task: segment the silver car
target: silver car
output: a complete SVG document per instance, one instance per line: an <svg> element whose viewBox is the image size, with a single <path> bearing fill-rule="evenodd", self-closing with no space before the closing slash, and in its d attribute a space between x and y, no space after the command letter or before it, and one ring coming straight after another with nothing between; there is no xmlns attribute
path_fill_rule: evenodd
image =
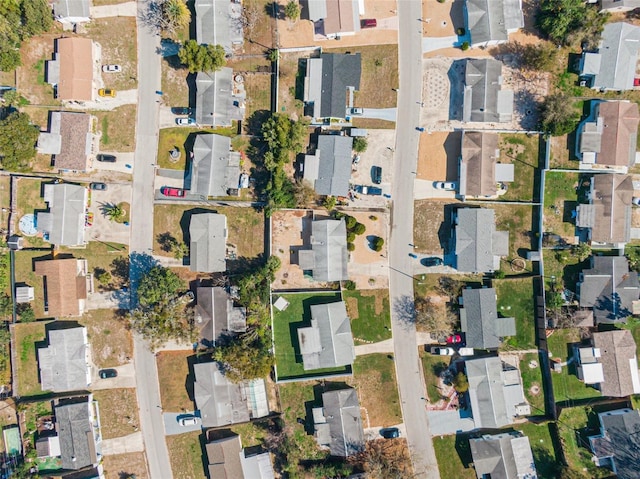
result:
<svg viewBox="0 0 640 479"><path fill-rule="evenodd" d="M107 65L103 65L102 67L102 71L108 73L119 72L123 71L122 70L120 65L113 64L109 64Z"/></svg>

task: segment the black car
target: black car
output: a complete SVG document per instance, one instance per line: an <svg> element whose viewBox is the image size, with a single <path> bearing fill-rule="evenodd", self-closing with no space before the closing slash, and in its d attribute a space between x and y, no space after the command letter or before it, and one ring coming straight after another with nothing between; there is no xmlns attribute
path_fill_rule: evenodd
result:
<svg viewBox="0 0 640 479"><path fill-rule="evenodd" d="M116 156L112 155L104 154L98 154L96 158L98 162L116 162Z"/></svg>
<svg viewBox="0 0 640 479"><path fill-rule="evenodd" d="M95 190L106 190L107 188L107 184L100 182L94 182L90 183L90 189Z"/></svg>
<svg viewBox="0 0 640 479"><path fill-rule="evenodd" d="M391 439L400 437L400 433L399 429L395 427L390 427L392 428L384 428L380 430L380 434L383 438L387 439Z"/></svg>
<svg viewBox="0 0 640 479"><path fill-rule="evenodd" d="M103 379L112 378L114 378L118 376L117 370L113 369L103 369L99 371L99 377Z"/></svg>
<svg viewBox="0 0 640 479"><path fill-rule="evenodd" d="M188 115L191 113L191 109L186 107L173 107L172 106L171 111L174 115Z"/></svg>
<svg viewBox="0 0 640 479"><path fill-rule="evenodd" d="M443 261L441 258L435 257L430 257L426 258L423 258L421 261L422 265L426 267L440 266L443 265Z"/></svg>
<svg viewBox="0 0 640 479"><path fill-rule="evenodd" d="M382 180L382 168L378 166L373 166L371 170L371 174L373 183L378 184L380 184Z"/></svg>

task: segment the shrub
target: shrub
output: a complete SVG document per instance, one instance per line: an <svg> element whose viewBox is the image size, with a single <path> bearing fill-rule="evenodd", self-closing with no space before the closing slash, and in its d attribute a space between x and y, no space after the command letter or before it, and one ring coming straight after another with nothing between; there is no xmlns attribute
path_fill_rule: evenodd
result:
<svg viewBox="0 0 640 479"><path fill-rule="evenodd" d="M460 27L456 29L456 34L460 36L461 36L465 35L466 31L466 29L462 27Z"/></svg>
<svg viewBox="0 0 640 479"><path fill-rule="evenodd" d="M346 216L345 218L346 226L348 230L352 230L355 226L357 223L357 221L355 217L351 216Z"/></svg>
<svg viewBox="0 0 640 479"><path fill-rule="evenodd" d="M357 222L353 228L353 232L357 235L362 235L366 231L366 227L361 223Z"/></svg>
<svg viewBox="0 0 640 479"><path fill-rule="evenodd" d="M356 285L354 281L350 280L346 280L343 285L345 290L354 290L356 289Z"/></svg>
<svg viewBox="0 0 640 479"><path fill-rule="evenodd" d="M353 242L355 239L356 235L353 231L349 231L347 234L347 242Z"/></svg>
<svg viewBox="0 0 640 479"><path fill-rule="evenodd" d="M365 152L368 146L368 143L365 137L355 137L353 141L353 145L352 147L354 151L358 153L362 153Z"/></svg>
<svg viewBox="0 0 640 479"><path fill-rule="evenodd" d="M506 276L504 271L500 269L494 272L494 278L498 279L502 279Z"/></svg>
<svg viewBox="0 0 640 479"><path fill-rule="evenodd" d="M461 50L464 51L468 50L470 47L470 46L469 42L465 41L466 42L463 42L461 46Z"/></svg>
<svg viewBox="0 0 640 479"><path fill-rule="evenodd" d="M355 244L352 242L348 242L347 245L347 249L350 253L351 252L355 250Z"/></svg>
<svg viewBox="0 0 640 479"><path fill-rule="evenodd" d="M384 239L380 237L375 237L375 238L372 242L372 244L374 251L379 252L381 251L384 245Z"/></svg>
<svg viewBox="0 0 640 479"><path fill-rule="evenodd" d="M22 304L18 310L20 322L28 323L29 322L34 322L36 319L35 313L32 307L28 304Z"/></svg>

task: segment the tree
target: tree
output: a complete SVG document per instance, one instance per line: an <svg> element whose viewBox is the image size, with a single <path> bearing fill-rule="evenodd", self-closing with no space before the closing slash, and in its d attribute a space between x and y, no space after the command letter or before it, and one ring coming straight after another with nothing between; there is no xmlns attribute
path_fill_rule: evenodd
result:
<svg viewBox="0 0 640 479"><path fill-rule="evenodd" d="M298 207L304 207L311 206L317 204L317 195L313 187L307 181L303 180L296 180L294 187L294 194L295 202Z"/></svg>
<svg viewBox="0 0 640 479"><path fill-rule="evenodd" d="M380 237L377 236L373 239L372 244L374 251L379 252L383 249L384 243L384 239Z"/></svg>
<svg viewBox="0 0 640 479"><path fill-rule="evenodd" d="M17 311L19 316L20 322L26 323L36 321L36 316L34 311L30 304L22 303L24 304L20 304Z"/></svg>
<svg viewBox="0 0 640 479"><path fill-rule="evenodd" d="M335 208L337 201L336 197L332 196L326 196L323 202L323 207L329 211L333 210Z"/></svg>
<svg viewBox="0 0 640 479"><path fill-rule="evenodd" d="M460 371L455 377L453 383L454 389L460 394L467 392L469 388L468 380L464 372Z"/></svg>
<svg viewBox="0 0 640 479"><path fill-rule="evenodd" d="M296 0L291 0L285 5L284 12L286 17L294 21L298 20L300 16L300 10L301 12L300 6Z"/></svg>
<svg viewBox="0 0 640 479"><path fill-rule="evenodd" d="M275 274L279 269L281 265L280 259L276 256L271 256L262 267L253 270L244 274L238 279L236 284L239 291L239 303L247 307L250 307L255 304L269 304L269 291L270 285L275 279Z"/></svg>
<svg viewBox="0 0 640 479"><path fill-rule="evenodd" d="M583 242L581 242L576 245L572 245L572 253L579 258L581 262L587 259L591 254L592 250L590 244Z"/></svg>
<svg viewBox="0 0 640 479"><path fill-rule="evenodd" d="M160 266L155 266L146 274L142 276L137 288L137 295L139 304L144 308L149 308L158 304L167 304L177 298L178 292L184 289L184 283L174 272L167 268Z"/></svg>
<svg viewBox="0 0 640 479"><path fill-rule="evenodd" d="M277 62L279 59L279 50L277 49L270 49L266 52L266 56L269 61L273 63L273 62Z"/></svg>
<svg viewBox="0 0 640 479"><path fill-rule="evenodd" d="M361 223L357 222L353 228L353 232L357 235L361 235L365 233L366 229L365 225Z"/></svg>
<svg viewBox="0 0 640 479"><path fill-rule="evenodd" d="M356 289L356 284L354 281L350 280L347 280L343 282L343 286L345 290L351 291Z"/></svg>
<svg viewBox="0 0 640 479"><path fill-rule="evenodd" d="M355 217L351 216L346 216L345 219L346 226L347 230L352 230L355 226L357 224L357 220Z"/></svg>
<svg viewBox="0 0 640 479"><path fill-rule="evenodd" d="M225 53L224 48L220 45L211 45L199 44L194 40L185 41L178 52L178 56L182 64L187 66L190 73L205 72L212 72L218 70L226 64Z"/></svg>
<svg viewBox="0 0 640 479"><path fill-rule="evenodd" d="M95 268L94 271L94 276L99 283L105 286L108 286L112 279L112 275L107 271L101 268Z"/></svg>
<svg viewBox="0 0 640 479"><path fill-rule="evenodd" d="M557 479L586 479L586 476L580 471L572 469L568 466L562 466L556 476Z"/></svg>
<svg viewBox="0 0 640 479"><path fill-rule="evenodd" d="M47 31L51 28L53 21L51 13L51 9L46 0L23 0L21 5L22 13L22 24L23 22L22 35L24 39Z"/></svg>
<svg viewBox="0 0 640 479"><path fill-rule="evenodd" d="M368 146L368 143L365 137L355 137L353 140L353 145L352 147L355 152L360 153L361 153L365 152Z"/></svg>
<svg viewBox="0 0 640 479"><path fill-rule="evenodd" d="M438 279L438 283L437 290L442 294L448 296L451 298L456 299L460 296L460 292L462 288L462 283L456 279L450 276L442 276Z"/></svg>
<svg viewBox="0 0 640 479"><path fill-rule="evenodd" d="M104 213L111 221L115 221L117 222L123 218L126 213L120 205L112 204L106 204L103 208Z"/></svg>
<svg viewBox="0 0 640 479"><path fill-rule="evenodd" d="M228 345L216 348L213 354L213 358L224 365L225 376L235 383L239 382L268 376L274 363L273 356L269 353L269 349L258 343L248 343L241 340L232 342Z"/></svg>
<svg viewBox="0 0 640 479"><path fill-rule="evenodd" d="M529 44L521 46L521 54L522 66L524 69L541 71L548 71L553 68L556 63L557 50L554 45L548 42L541 42L537 44Z"/></svg>
<svg viewBox="0 0 640 479"><path fill-rule="evenodd" d="M159 8L160 17L157 19L159 24L158 26L167 33L172 34L181 29L187 28L191 19L191 14L185 0L161 0L160 9Z"/></svg>
<svg viewBox="0 0 640 479"><path fill-rule="evenodd" d="M364 469L369 479L413 479L416 477L413 470L408 448L401 441L382 439L378 439L373 441L367 441L363 451L349 458L349 462Z"/></svg>
<svg viewBox="0 0 640 479"><path fill-rule="evenodd" d="M189 252L189 249L185 242L175 242L177 243L173 246L173 250L174 258L180 260L187 256Z"/></svg>
<svg viewBox="0 0 640 479"><path fill-rule="evenodd" d="M17 112L13 112L6 118L0 121L0 156L4 170L17 171L28 169L31 160L35 157L36 151L35 147L39 134L39 129L35 126L31 124L29 116L25 113Z"/></svg>
<svg viewBox="0 0 640 479"><path fill-rule="evenodd" d="M445 304L437 304L429 297L418 297L415 301L415 320L417 324L438 335L447 335L451 334L458 319L456 314Z"/></svg>
<svg viewBox="0 0 640 479"><path fill-rule="evenodd" d="M150 344L152 349L171 339L186 340L192 340L193 328L193 317L192 310L186 310L182 302L176 300L169 302L159 302L147 307L138 307L130 312L130 325L132 329L144 337Z"/></svg>
<svg viewBox="0 0 640 479"><path fill-rule="evenodd" d="M355 244L352 242L347 242L347 249L349 252L353 252L355 249Z"/></svg>
<svg viewBox="0 0 640 479"><path fill-rule="evenodd" d="M562 93L556 93L546 97L540 109L540 124L542 131L552 136L561 136L575 130L580 118L579 112L577 111L574 100L570 97Z"/></svg>
<svg viewBox="0 0 640 479"><path fill-rule="evenodd" d="M0 318L6 318L12 314L13 306L12 300L10 296L3 292L0 296Z"/></svg>
<svg viewBox="0 0 640 479"><path fill-rule="evenodd" d="M608 14L599 13L596 5L592 5L581 0L542 0L540 5L537 17L537 23L542 33L555 43L570 45L585 43L592 45L597 45L604 25L608 19Z"/></svg>

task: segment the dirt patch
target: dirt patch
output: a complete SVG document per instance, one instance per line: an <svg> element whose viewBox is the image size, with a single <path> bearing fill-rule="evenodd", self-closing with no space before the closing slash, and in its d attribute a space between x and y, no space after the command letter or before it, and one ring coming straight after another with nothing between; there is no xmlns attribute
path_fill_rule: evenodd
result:
<svg viewBox="0 0 640 479"><path fill-rule="evenodd" d="M179 61L176 56L162 59L161 71L161 85L163 94L162 99L163 103L172 106L189 106L189 90L187 82L187 77L189 73L186 68L174 68L173 65L177 66Z"/></svg>
<svg viewBox="0 0 640 479"><path fill-rule="evenodd" d="M358 319L359 315L358 305L358 301L357 298L350 297L348 298L344 298L346 305L347 314L348 316L351 320Z"/></svg>
<svg viewBox="0 0 640 479"><path fill-rule="evenodd" d="M187 392L186 385L187 378L189 374L188 357L194 354L190 351L166 351L158 353L156 357L161 395L161 400L163 411L170 412L175 412L191 410L194 405Z"/></svg>
<svg viewBox="0 0 640 479"><path fill-rule="evenodd" d="M127 363L133 354L133 346L131 334L126 328L123 320L117 317L114 310L94 310L86 313L79 322L86 327L92 352L92 361L99 368L106 368L119 366Z"/></svg>
<svg viewBox="0 0 640 479"><path fill-rule="evenodd" d="M422 20L423 28L423 35L431 37L446 37L455 35L458 27L464 27L464 21L463 10L464 0L455 0L452 2L440 2L436 0L423 0L422 7L423 16Z"/></svg>
<svg viewBox="0 0 640 479"><path fill-rule="evenodd" d="M108 439L120 437L128 435L138 431L139 425L138 408L135 388L124 388L122 389L114 389L95 391L94 396L99 403L101 422L101 431L103 439Z"/></svg>
<svg viewBox="0 0 640 479"><path fill-rule="evenodd" d="M142 452L103 456L102 460L106 479L121 479L124 477L136 477L136 479L148 479L147 467L144 452Z"/></svg>
<svg viewBox="0 0 640 479"><path fill-rule="evenodd" d="M540 385L536 383L534 383L529 389L529 393L532 395L536 396L540 394L541 390Z"/></svg>
<svg viewBox="0 0 640 479"><path fill-rule="evenodd" d="M419 153L417 174L417 178L421 179L437 181L457 181L458 161L461 151L461 144L462 132L456 131L454 132L433 132L420 135Z"/></svg>
<svg viewBox="0 0 640 479"><path fill-rule="evenodd" d="M430 200L419 200L415 202L414 215L414 243L418 252L428 254L434 254L438 255L443 253L442 235L441 231L445 230L445 207L448 203L446 201Z"/></svg>

